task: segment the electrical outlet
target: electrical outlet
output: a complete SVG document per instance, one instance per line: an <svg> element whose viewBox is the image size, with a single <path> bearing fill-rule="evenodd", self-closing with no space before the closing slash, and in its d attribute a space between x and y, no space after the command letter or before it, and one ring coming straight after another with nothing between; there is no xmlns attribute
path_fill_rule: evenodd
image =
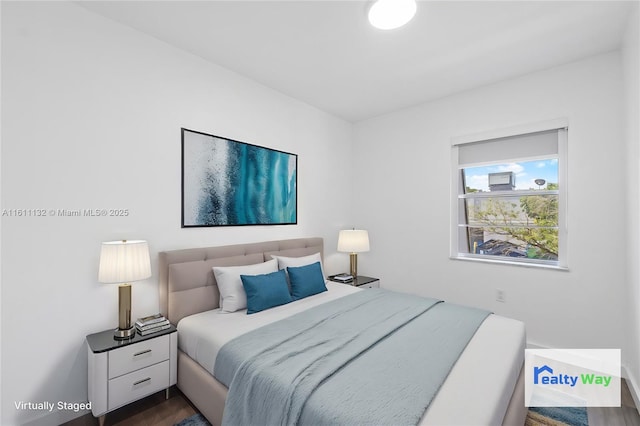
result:
<svg viewBox="0 0 640 426"><path fill-rule="evenodd" d="M496 289L496 301L504 303L506 302L505 293L505 291L501 289Z"/></svg>

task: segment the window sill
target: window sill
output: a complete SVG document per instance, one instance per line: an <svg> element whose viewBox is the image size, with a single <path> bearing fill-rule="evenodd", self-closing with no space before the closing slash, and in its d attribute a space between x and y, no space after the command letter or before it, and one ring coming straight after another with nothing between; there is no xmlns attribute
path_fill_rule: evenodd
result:
<svg viewBox="0 0 640 426"><path fill-rule="evenodd" d="M493 264L497 264L513 266L520 267L542 269L547 269L560 271L564 271L568 272L569 268L565 266L533 263L512 261L497 259L491 259L474 257L460 256L450 256L450 260L458 260Z"/></svg>

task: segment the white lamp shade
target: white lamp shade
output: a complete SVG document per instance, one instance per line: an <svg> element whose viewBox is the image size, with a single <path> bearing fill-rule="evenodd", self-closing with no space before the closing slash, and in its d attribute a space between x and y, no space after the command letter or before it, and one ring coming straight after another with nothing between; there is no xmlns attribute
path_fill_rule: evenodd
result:
<svg viewBox="0 0 640 426"><path fill-rule="evenodd" d="M127 283L142 280L150 277L151 273L150 258L148 244L145 240L133 240L131 241L119 241L103 242L101 250L98 281L104 283Z"/></svg>
<svg viewBox="0 0 640 426"><path fill-rule="evenodd" d="M341 252L357 253L362 252L367 252L370 250L368 233L366 230L357 230L341 230L339 233L338 245L337 250Z"/></svg>

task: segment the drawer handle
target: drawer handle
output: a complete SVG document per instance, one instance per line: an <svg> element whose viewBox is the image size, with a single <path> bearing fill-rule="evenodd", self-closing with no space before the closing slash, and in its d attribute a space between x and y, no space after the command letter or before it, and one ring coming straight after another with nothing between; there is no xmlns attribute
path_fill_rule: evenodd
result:
<svg viewBox="0 0 640 426"><path fill-rule="evenodd" d="M152 379L149 376L148 378L138 381L134 383L133 382L133 386L136 386L149 381Z"/></svg>
<svg viewBox="0 0 640 426"><path fill-rule="evenodd" d="M147 350L136 353L133 356L135 357L149 353L153 352L152 351L151 349L147 349Z"/></svg>

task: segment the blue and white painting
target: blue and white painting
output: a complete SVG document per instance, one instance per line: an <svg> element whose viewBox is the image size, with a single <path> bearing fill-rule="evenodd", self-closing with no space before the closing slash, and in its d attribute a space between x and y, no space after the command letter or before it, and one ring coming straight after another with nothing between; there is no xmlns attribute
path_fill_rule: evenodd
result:
<svg viewBox="0 0 640 426"><path fill-rule="evenodd" d="M184 129L182 129L182 207L182 227L297 224L297 155Z"/></svg>

